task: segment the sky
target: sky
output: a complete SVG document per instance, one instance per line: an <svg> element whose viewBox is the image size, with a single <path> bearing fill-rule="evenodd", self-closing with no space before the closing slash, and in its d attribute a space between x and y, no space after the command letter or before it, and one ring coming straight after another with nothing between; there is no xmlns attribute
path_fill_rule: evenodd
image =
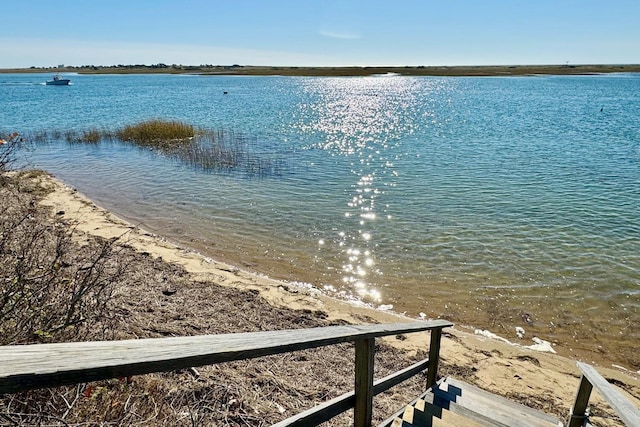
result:
<svg viewBox="0 0 640 427"><path fill-rule="evenodd" d="M4 0L1 8L0 47L0 68L29 67L136 64L229 65L312 66L391 66L585 64L640 64L640 0L261 0L68 0L61 2L37 0Z"/></svg>

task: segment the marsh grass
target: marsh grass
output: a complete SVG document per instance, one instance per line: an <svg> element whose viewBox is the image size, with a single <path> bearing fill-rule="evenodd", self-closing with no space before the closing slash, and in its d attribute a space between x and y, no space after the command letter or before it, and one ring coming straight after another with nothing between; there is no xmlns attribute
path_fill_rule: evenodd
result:
<svg viewBox="0 0 640 427"><path fill-rule="evenodd" d="M251 178L258 177L264 178L282 175L287 168L287 162L280 156L261 147L257 138L225 130L209 130L197 129L193 126L179 121L150 120L114 130L93 128L80 131L76 130L42 130L26 135L24 139L40 144L64 141L70 144L86 143L91 144L98 144L102 141L114 141L118 143L129 144L156 155L160 155L204 172L236 174Z"/></svg>
<svg viewBox="0 0 640 427"><path fill-rule="evenodd" d="M131 142L142 145L154 145L163 144L174 141L183 141L194 137L196 133L195 129L192 125L178 121L168 121L155 119L141 122L141 123L126 126L116 131L115 136L122 141Z"/></svg>
<svg viewBox="0 0 640 427"><path fill-rule="evenodd" d="M203 133L183 144L176 144L159 148L164 154L196 169L208 172L242 173L246 176L258 177L277 176L282 174L285 168L285 162L265 153L258 153L253 150L257 145L257 140L233 132L221 131L212 131Z"/></svg>
<svg viewBox="0 0 640 427"><path fill-rule="evenodd" d="M95 128L87 130L86 130L81 133L81 140L82 142L91 143L98 143L103 137L103 133L99 130Z"/></svg>

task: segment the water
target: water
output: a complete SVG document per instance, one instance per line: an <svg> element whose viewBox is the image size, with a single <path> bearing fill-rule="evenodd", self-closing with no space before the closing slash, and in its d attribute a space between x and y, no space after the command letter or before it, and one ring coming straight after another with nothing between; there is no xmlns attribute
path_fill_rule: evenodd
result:
<svg viewBox="0 0 640 427"><path fill-rule="evenodd" d="M44 86L49 75L0 75L0 130L4 132L100 128L111 129L151 118L179 119L208 129L224 129L246 137L256 155L277 159L285 166L279 174L255 178L242 173L205 173L152 153L109 141L97 145L39 144L21 153L21 162L48 170L103 205L135 223L241 267L283 279L310 283L327 293L379 305L393 305L395 310L413 316L446 317L463 324L490 329L515 340L515 325L527 329L526 343L534 334L556 343L560 353L601 358L638 370L640 359L636 352L640 328L640 76L631 74L505 78L436 78L414 77L322 78L137 75L71 76L71 87Z"/></svg>

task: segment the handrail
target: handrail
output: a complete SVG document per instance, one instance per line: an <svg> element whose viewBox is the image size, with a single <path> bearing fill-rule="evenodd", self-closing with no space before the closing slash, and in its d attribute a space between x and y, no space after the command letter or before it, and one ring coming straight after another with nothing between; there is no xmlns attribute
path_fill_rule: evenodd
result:
<svg viewBox="0 0 640 427"><path fill-rule="evenodd" d="M427 383L436 381L441 330L454 324L443 319L400 324L334 326L315 328L231 334L129 340L4 346L0 348L0 393L13 393L33 389L81 383L100 380L184 369L192 367L279 354L347 342L356 342L355 394L339 405L340 412L331 415L335 410L319 414L318 423L304 425L317 425L350 408L354 408L354 425L358 427L371 425L372 397L427 368ZM431 331L429 358L382 380L373 383L373 366L374 338L421 331Z"/></svg>
<svg viewBox="0 0 640 427"><path fill-rule="evenodd" d="M353 407L355 403L355 391L350 391L329 401L300 413L293 416L273 425L272 427L304 427L317 425ZM429 359L425 359L402 370L392 374L373 383L373 396L377 395L427 369ZM332 414L331 417L325 419L327 414Z"/></svg>
<svg viewBox="0 0 640 427"><path fill-rule="evenodd" d="M640 411L604 378L590 365L580 362L576 363L582 374L580 385L576 397L574 405L569 417L568 427L581 427L585 425L586 415L586 410L592 389L595 386L599 393L609 404L613 408L615 412L627 426L635 427L640 426Z"/></svg>

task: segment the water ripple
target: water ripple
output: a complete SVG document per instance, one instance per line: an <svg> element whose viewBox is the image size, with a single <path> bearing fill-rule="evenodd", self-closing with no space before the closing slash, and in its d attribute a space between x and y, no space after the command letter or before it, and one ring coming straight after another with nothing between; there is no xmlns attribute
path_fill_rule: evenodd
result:
<svg viewBox="0 0 640 427"><path fill-rule="evenodd" d="M163 234L168 233L215 255L274 276L307 281L323 289L377 303L391 304L412 314L429 311L470 322L516 322L520 311L534 311L541 325L566 325L592 327L582 312L582 304L601 308L588 314L610 322L612 330L640 338L639 329L619 326L639 317L640 297L640 77L591 76L516 78L415 78L386 76L363 78L255 78L151 76L75 76L73 88L63 92L36 85L0 85L3 108L0 127L9 131L59 128L110 127L158 116L186 120L199 126L229 129L256 139L257 149L283 156L291 167L275 179L251 180L238 176L199 172L172 161L119 146L73 147L62 145L41 146L25 155L29 163L48 169L114 210ZM30 77L10 76L19 84Z"/></svg>

